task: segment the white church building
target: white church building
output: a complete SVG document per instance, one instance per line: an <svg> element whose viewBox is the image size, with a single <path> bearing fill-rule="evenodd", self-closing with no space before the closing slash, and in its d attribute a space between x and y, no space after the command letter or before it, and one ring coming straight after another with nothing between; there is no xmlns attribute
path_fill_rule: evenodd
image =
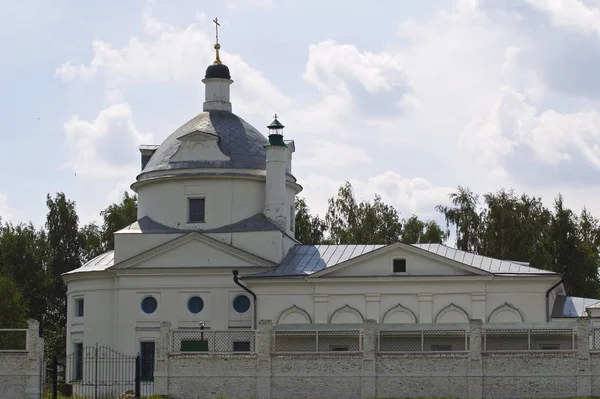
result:
<svg viewBox="0 0 600 399"><path fill-rule="evenodd" d="M581 350L582 331L593 331L592 321L582 330L581 317L591 317L596 300L567 296L560 274L530 267L527 263L478 256L438 244L344 245L303 245L294 236L294 200L303 188L294 176L293 161L297 143L285 136L277 116L266 129L257 129L232 112L230 70L220 61L217 46L217 60L205 70L205 100L201 112L168 136L162 144L141 146L141 171L131 187L138 197L138 221L116 233L114 249L63 276L68 288L67 353L81 353L84 346L100 344L125 354L141 354L146 379L155 381L154 392L183 396L210 385L205 397L223 394L229 397L351 397L428 395L473 397L500 396L505 390L503 383L487 383L486 375L510 374L521 366L494 366L484 353L519 351L525 357L537 352L563 354ZM438 356L417 358L434 371L406 370L407 354ZM569 366L546 363L543 374L556 381L550 370ZM580 386L559 380L561 389ZM582 371L575 365L568 372L574 375ZM474 353L478 353L479 366L473 366ZM595 393L593 381L584 392ZM593 352L593 338L584 343ZM219 382L219 377L228 375L232 378ZM73 380L84 371L73 371ZM404 384L401 374L413 382ZM542 361L558 361L554 356ZM527 394L537 396L533 388Z"/></svg>

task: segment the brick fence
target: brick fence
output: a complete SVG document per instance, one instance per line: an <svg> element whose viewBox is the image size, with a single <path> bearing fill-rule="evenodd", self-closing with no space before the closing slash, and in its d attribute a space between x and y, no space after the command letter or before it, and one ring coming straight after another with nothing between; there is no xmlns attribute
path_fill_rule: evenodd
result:
<svg viewBox="0 0 600 399"><path fill-rule="evenodd" d="M24 347L19 347L0 350L0 397L3 399L39 399L42 388L42 369L44 349L44 344L43 339L39 337L39 323L33 320L29 320L27 330L1 330L0 333L21 333L25 334Z"/></svg>
<svg viewBox="0 0 600 399"><path fill-rule="evenodd" d="M567 325L572 327L572 347L568 350L533 350L530 342L526 350L484 350L486 327L478 320L464 326L467 330L464 350L449 352L420 351L399 353L393 352L385 353L380 350L379 330L386 327L367 320L360 328L360 350L344 352L321 352L281 353L274 350L273 343L277 328L269 321L261 321L256 332L256 349L248 353L222 353L172 352L173 330L168 322L161 325L161 337L157 343L155 378L155 393L166 394L181 398L213 398L220 395L230 398L322 398L427 397L492 398L535 398L600 396L600 353L593 350L589 319L582 318ZM530 330L524 336L526 345L532 334Z"/></svg>

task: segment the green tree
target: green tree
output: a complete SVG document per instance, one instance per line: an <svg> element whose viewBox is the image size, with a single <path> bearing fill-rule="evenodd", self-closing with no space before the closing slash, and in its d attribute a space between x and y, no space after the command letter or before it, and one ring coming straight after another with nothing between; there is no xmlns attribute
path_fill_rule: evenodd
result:
<svg viewBox="0 0 600 399"><path fill-rule="evenodd" d="M10 276L0 276L0 328L12 329L15 328L27 328L27 309L24 303L22 293L18 286Z"/></svg>
<svg viewBox="0 0 600 399"><path fill-rule="evenodd" d="M450 226L454 224L456 235L456 247L461 250L469 252L477 253L479 248L479 240L481 224L481 218L478 212L479 200L479 196L475 194L469 189L458 186L457 191L448 195L454 207L449 207L441 205L436 206L436 210L444 214L446 221L448 235Z"/></svg>
<svg viewBox="0 0 600 399"><path fill-rule="evenodd" d="M124 228L133 223L137 220L137 199L136 195L131 196L126 192L124 192L122 202L118 204L112 204L99 214L103 217L103 242L105 247L104 250L114 250L114 234L115 232Z"/></svg>
<svg viewBox="0 0 600 399"><path fill-rule="evenodd" d="M552 260L549 264L549 269L562 275L567 292L571 295L593 298L598 294L598 270L597 255L593 256L586 252L586 244L582 238L581 230L576 215L569 209L564 206L563 197L559 194L555 200L554 211L550 227L549 251Z"/></svg>
<svg viewBox="0 0 600 399"><path fill-rule="evenodd" d="M417 243L443 243L447 238L447 233L434 221L429 221L425 222L420 220L415 214L408 219L403 221L403 228L401 240L402 242L410 244Z"/></svg>
<svg viewBox="0 0 600 399"><path fill-rule="evenodd" d="M61 275L81 266L82 251L80 235L78 227L79 220L75 206L75 202L68 200L63 193L57 193L54 198L47 196L48 211L46 225L49 256L46 281L47 285L47 312L44 321L44 337L46 341L46 354L64 355L66 342L65 332L66 318L66 286L62 280Z"/></svg>
<svg viewBox="0 0 600 399"><path fill-rule="evenodd" d="M315 245L324 243L324 236L326 229L325 222L317 216L313 216L310 214L310 210L304 198L297 198L295 202L295 207L296 211L295 216L295 238L302 243Z"/></svg>
<svg viewBox="0 0 600 399"><path fill-rule="evenodd" d="M27 309L29 317L40 321L45 312L44 279L45 251L45 235L43 231L36 230L32 224L26 225L21 224L17 225L8 223L0 226L0 275L10 276L19 289L24 294L24 305Z"/></svg>
<svg viewBox="0 0 600 399"><path fill-rule="evenodd" d="M337 197L330 198L328 202L329 206L325 219L329 234L329 240L335 244L350 244L354 243L369 244L389 244L399 240L402 232L402 226L399 216L399 212L392 206L384 203L379 195L376 195L373 204L367 201L357 202L351 184L347 182L338 189Z"/></svg>
<svg viewBox="0 0 600 399"><path fill-rule="evenodd" d="M479 238L480 254L501 259L530 262L537 267L549 260L545 251L544 246L548 238L551 216L551 212L544 207L540 198L530 197L524 194L517 198L513 190L509 191L502 189L494 193L489 193L484 195L485 208L481 215L481 234Z"/></svg>
<svg viewBox="0 0 600 399"><path fill-rule="evenodd" d="M79 234L81 246L81 262L82 264L107 251L107 245L104 241L104 231L94 222L93 222L86 225L80 229Z"/></svg>

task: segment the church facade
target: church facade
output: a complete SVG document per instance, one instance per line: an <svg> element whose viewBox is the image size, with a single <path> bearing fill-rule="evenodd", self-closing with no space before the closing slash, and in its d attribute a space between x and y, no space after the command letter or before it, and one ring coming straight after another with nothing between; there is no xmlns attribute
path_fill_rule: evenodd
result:
<svg viewBox="0 0 600 399"><path fill-rule="evenodd" d="M141 171L131 187L138 197L138 221L115 234L115 248L63 276L68 288L67 353L78 353L87 345L101 344L130 355L141 353L147 379L161 379L160 393L173 393L177 369L163 367L165 359L182 354L279 352L288 354L361 352L369 345L376 352L413 353L467 353L473 349L473 322L484 328L527 329L525 342L506 332L503 339L525 351L575 351L576 321L589 314L597 300L567 296L559 274L530 267L527 263L483 257L438 244L344 245L303 245L294 238L294 199L303 189L292 173L296 143L283 135L283 126L276 116L268 128L268 137L232 112L230 97L231 76L228 68L219 60L217 47L217 61L206 70L203 111L175 131L162 144L141 146ZM531 340L531 328L572 331L568 334ZM364 325L378 325L376 341L367 342ZM252 394L263 396L259 375ZM256 335L268 325L268 342ZM427 331L446 331L432 339L427 338ZM380 332L397 331L393 340ZM342 331L358 331L357 340ZM494 346L491 337L480 351ZM228 394L215 388L213 393Z"/></svg>

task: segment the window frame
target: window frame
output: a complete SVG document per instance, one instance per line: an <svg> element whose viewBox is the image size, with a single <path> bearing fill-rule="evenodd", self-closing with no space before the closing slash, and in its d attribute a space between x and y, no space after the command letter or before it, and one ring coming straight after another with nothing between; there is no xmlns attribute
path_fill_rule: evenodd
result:
<svg viewBox="0 0 600 399"><path fill-rule="evenodd" d="M140 303L140 307L142 311L145 315L151 315L155 313L158 309L158 301L155 297L151 295L148 295L143 297ZM144 302L149 299L153 299L155 303L155 307L154 308L151 312L147 312L144 305Z"/></svg>
<svg viewBox="0 0 600 399"><path fill-rule="evenodd" d="M405 258L393 258L391 264L392 273L395 274L406 274L407 272L407 259ZM396 271L396 261L403 261L404 263L404 270L402 271Z"/></svg>
<svg viewBox="0 0 600 399"><path fill-rule="evenodd" d="M155 362L156 356L156 345L155 341L147 341L140 341L140 381L154 381ZM151 347L151 351L145 350L145 346Z"/></svg>
<svg viewBox="0 0 600 399"><path fill-rule="evenodd" d="M187 211L188 209L187 216L187 223L205 223L206 221L206 197L202 196L194 196L192 197L187 197L188 202ZM203 209L202 220L196 220L192 219L192 205L193 201L199 201L201 200L203 205Z"/></svg>
<svg viewBox="0 0 600 399"><path fill-rule="evenodd" d="M232 302L232 306L235 312L239 314L244 314L248 312L252 306L252 302L248 296L244 294L238 294L233 298ZM241 311L236 307L236 302L240 297L240 300L243 296L248 302L248 306L245 310Z"/></svg>
<svg viewBox="0 0 600 399"><path fill-rule="evenodd" d="M190 297L189 297L187 301L187 308L190 313L196 315L202 312L205 306L205 304L203 298L199 295L194 295ZM199 303L199 308L198 312L194 312L191 308L191 301L196 298L198 298L200 302Z"/></svg>
<svg viewBox="0 0 600 399"><path fill-rule="evenodd" d="M75 313L74 317L77 318L83 318L85 314L85 305L84 298L82 297L76 297L75 299L74 297L75 306L75 310L74 308Z"/></svg>
<svg viewBox="0 0 600 399"><path fill-rule="evenodd" d="M83 381L84 369L84 349L83 342L74 342L74 349L73 356L75 360L75 366L73 370L73 376L72 381Z"/></svg>

